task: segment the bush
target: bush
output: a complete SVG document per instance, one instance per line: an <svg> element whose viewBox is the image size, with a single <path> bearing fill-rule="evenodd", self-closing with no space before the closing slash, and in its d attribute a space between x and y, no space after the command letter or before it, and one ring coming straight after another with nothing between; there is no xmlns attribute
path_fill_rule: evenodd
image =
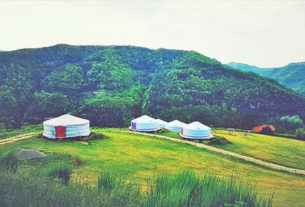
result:
<svg viewBox="0 0 305 207"><path fill-rule="evenodd" d="M15 152L14 151L10 151L10 152L5 153L0 156L0 167L6 170L7 170L11 171L15 173L17 171L18 167L18 159Z"/></svg>
<svg viewBox="0 0 305 207"><path fill-rule="evenodd" d="M68 184L69 180L70 180L70 176L72 172L70 165L66 164L58 164L51 166L46 169L45 172L48 176L54 179L58 178L59 180L60 178L63 184Z"/></svg>
<svg viewBox="0 0 305 207"><path fill-rule="evenodd" d="M305 128L298 128L296 131L296 135L298 139L300 139L305 140Z"/></svg>

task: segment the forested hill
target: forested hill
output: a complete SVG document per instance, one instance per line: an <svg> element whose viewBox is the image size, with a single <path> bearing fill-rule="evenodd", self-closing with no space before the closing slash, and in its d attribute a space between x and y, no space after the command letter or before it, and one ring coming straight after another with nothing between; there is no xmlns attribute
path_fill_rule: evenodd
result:
<svg viewBox="0 0 305 207"><path fill-rule="evenodd" d="M236 69L243 71L248 71L256 73L261 75L262 76L270 78L275 80L287 87L292 89L304 95L305 95L305 62L296 63L292 63L286 66L277 68L260 68L258 67L245 64L230 62L232 63L228 63L228 65Z"/></svg>
<svg viewBox="0 0 305 207"><path fill-rule="evenodd" d="M265 79L257 75L240 72L193 51L171 50L163 49L153 50L145 48L129 46L80 46L58 45L50 47L35 49L26 49L8 52L0 52L0 122L7 127L19 127L25 123L39 123L46 118L60 115L67 112L90 119L92 125L105 126L127 126L131 119L144 113L167 120L178 119L187 122L198 120L210 125L228 127L251 128L256 124L269 122L285 115L298 115L305 120L305 98L269 79Z"/></svg>

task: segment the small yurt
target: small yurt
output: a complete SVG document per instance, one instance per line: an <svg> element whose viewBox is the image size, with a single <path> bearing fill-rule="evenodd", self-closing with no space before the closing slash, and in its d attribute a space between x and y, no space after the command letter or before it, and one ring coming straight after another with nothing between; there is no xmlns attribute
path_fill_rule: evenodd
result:
<svg viewBox="0 0 305 207"><path fill-rule="evenodd" d="M130 129L136 131L141 131L146 132L159 130L160 128L158 121L153 118L150 117L146 115L144 115L131 121L131 124Z"/></svg>
<svg viewBox="0 0 305 207"><path fill-rule="evenodd" d="M196 121L189 124L184 127L183 128L180 134L181 137L191 139L208 139L212 137L211 134L211 128L201 123Z"/></svg>
<svg viewBox="0 0 305 207"><path fill-rule="evenodd" d="M74 116L67 114L51 119L43 122L44 129L43 136L54 139L57 138L68 138L85 136L89 136L90 134L90 124L89 120L84 119Z"/></svg>
<svg viewBox="0 0 305 207"><path fill-rule="evenodd" d="M182 127L186 126L186 124L178 120L173 120L175 121L170 122L165 125L165 128L169 130L174 132L178 132L180 133L182 129Z"/></svg>
<svg viewBox="0 0 305 207"><path fill-rule="evenodd" d="M155 120L159 123L160 128L165 128L165 125L168 123L160 119Z"/></svg>

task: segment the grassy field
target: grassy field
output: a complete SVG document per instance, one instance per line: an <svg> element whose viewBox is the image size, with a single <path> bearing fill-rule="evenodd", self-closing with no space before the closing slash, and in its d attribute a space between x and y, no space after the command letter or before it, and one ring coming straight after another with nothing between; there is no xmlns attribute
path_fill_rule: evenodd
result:
<svg viewBox="0 0 305 207"><path fill-rule="evenodd" d="M251 133L250 135L247 135L243 132L231 132L231 136L228 131L222 130L214 130L212 134L224 137L234 144L222 145L217 145L217 147L231 151L241 154L246 155L264 160L278 164L282 165L296 168L305 170L305 141L279 137L275 136L271 136L260 134Z"/></svg>
<svg viewBox="0 0 305 207"><path fill-rule="evenodd" d="M93 140L88 142L72 142L54 141L36 137L1 146L0 153L6 152L18 148L24 148L37 149L42 151L50 156L36 160L26 161L22 164L19 170L27 171L31 169L43 169L55 163L67 163L74 159L81 159L85 164L73 167L72 181L76 183L85 183L94 186L97 182L97 176L101 171L110 173L115 172L145 187L147 180L164 173L172 174L176 174L184 170L192 170L200 175L206 174L206 173L222 177L230 176L233 173L245 181L257 186L259 190L259 196L265 198L269 198L272 193L275 192L274 202L275 206L303 206L305 189L305 177L293 175L264 168L201 149L189 145L176 143L166 140L138 135L125 134L114 132L118 129L92 129L96 133L102 133L108 138ZM290 157L294 155L295 151L290 151ZM297 140L287 140L288 142ZM288 148L285 153L289 153ZM292 164L296 160L291 160Z"/></svg>
<svg viewBox="0 0 305 207"><path fill-rule="evenodd" d="M42 125L29 125L31 126L27 126L21 129L17 130L11 129L13 130L3 130L5 129L0 130L0 139L4 139L10 137L19 135L27 133L39 131L43 130L43 129Z"/></svg>

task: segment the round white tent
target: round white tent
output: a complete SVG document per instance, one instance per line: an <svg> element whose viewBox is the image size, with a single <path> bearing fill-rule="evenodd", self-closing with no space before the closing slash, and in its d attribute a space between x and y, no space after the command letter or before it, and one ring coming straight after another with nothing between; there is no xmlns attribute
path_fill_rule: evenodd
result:
<svg viewBox="0 0 305 207"><path fill-rule="evenodd" d="M131 121L131 125L130 128L131 130L140 131L147 131L147 132L151 131L155 131L160 129L159 123L155 119L150 117L146 115L144 115L140 117Z"/></svg>
<svg viewBox="0 0 305 207"><path fill-rule="evenodd" d="M84 119L80 118L67 114L51 119L43 122L44 129L43 136L47 137L48 138L54 138L52 139L59 138L67 138L85 136L89 136L90 134L90 124L89 120Z"/></svg>
<svg viewBox="0 0 305 207"><path fill-rule="evenodd" d="M178 132L180 133L182 129L182 127L186 126L186 124L178 120L173 120L175 121L170 122L165 125L165 128L169 130L174 132Z"/></svg>
<svg viewBox="0 0 305 207"><path fill-rule="evenodd" d="M197 122L193 122L183 127L183 128L180 134L181 137L191 139L208 139L212 137L211 134L211 128L201 123L196 121Z"/></svg>
<svg viewBox="0 0 305 207"><path fill-rule="evenodd" d="M160 128L165 128L165 125L168 123L160 119L155 120L159 123Z"/></svg>

